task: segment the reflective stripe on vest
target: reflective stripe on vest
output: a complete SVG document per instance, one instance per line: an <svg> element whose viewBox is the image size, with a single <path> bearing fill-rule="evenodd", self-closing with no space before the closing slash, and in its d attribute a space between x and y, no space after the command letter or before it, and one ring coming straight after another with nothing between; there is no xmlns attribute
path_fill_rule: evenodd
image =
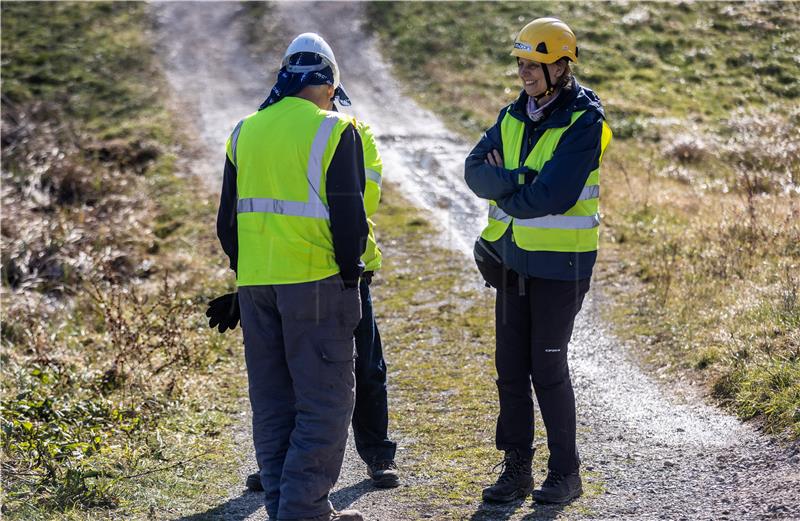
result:
<svg viewBox="0 0 800 521"><path fill-rule="evenodd" d="M489 218L492 219L503 222L511 222L511 216L494 204L490 204L489 209ZM580 201L599 198L600 193L600 189L599 185L590 185L583 188L578 199ZM517 224L524 226L531 226L527 224L523 224L523 221L532 221L537 219L529 219L525 220L516 220ZM570 227L558 226L550 226L553 228L568 228ZM539 226L545 227L543 224Z"/></svg>
<svg viewBox="0 0 800 521"><path fill-rule="evenodd" d="M591 216L546 215L542 217L527 219L517 219L514 221L515 225L536 228L567 229L590 229L599 226L600 222L599 213Z"/></svg>
<svg viewBox="0 0 800 521"><path fill-rule="evenodd" d="M499 221L504 222L510 223L512 218L501 209L497 206L493 204L489 206L489 218Z"/></svg>
<svg viewBox="0 0 800 521"><path fill-rule="evenodd" d="M374 170L367 168L365 171L366 175L366 179L374 182L380 187L382 183L382 174Z"/></svg>
<svg viewBox="0 0 800 521"><path fill-rule="evenodd" d="M238 199L237 208L237 213L256 212L271 213L294 216L324 219L329 219L329 210L320 197L320 186L322 178L322 158L333 130L339 118L332 114L328 114L322 122L313 139L307 170L307 179L309 184L308 195L308 202L291 201L268 198L250 198ZM238 136L241 125L241 121L235 130L232 139L232 153L235 162Z"/></svg>
<svg viewBox="0 0 800 521"><path fill-rule="evenodd" d="M257 212L324 219L329 219L328 209L322 204L311 204L294 201L279 200L267 198L244 198L237 201L237 213Z"/></svg>
<svg viewBox="0 0 800 521"><path fill-rule="evenodd" d="M236 149L241 128L245 120L240 120L234 129L231 137L232 157L233 166L237 166L236 157Z"/></svg>

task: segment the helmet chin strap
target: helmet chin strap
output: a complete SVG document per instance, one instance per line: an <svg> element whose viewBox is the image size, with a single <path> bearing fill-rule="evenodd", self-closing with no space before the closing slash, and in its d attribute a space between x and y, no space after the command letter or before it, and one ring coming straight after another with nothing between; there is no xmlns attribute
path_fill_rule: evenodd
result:
<svg viewBox="0 0 800 521"><path fill-rule="evenodd" d="M544 63L540 63L543 73L544 77L547 87L546 91L538 96L534 96L534 99L538 102L541 98L552 95L555 90L555 87L552 83L547 65Z"/></svg>

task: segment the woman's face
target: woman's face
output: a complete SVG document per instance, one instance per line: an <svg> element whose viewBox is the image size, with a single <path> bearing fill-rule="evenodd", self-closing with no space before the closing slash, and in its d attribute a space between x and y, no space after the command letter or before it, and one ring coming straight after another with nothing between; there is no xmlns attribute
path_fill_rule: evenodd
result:
<svg viewBox="0 0 800 521"><path fill-rule="evenodd" d="M541 64L537 62L521 58L517 58L518 64L518 73L525 91L530 97L537 97L542 95L547 91L547 86ZM555 84L563 72L564 67L561 63L547 64L551 82Z"/></svg>

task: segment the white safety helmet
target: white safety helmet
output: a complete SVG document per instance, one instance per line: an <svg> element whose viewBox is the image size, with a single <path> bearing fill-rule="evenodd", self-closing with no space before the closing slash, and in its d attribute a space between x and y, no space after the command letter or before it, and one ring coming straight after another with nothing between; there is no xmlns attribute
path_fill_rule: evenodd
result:
<svg viewBox="0 0 800 521"><path fill-rule="evenodd" d="M338 66L333 51L326 41L319 34L309 32L301 34L294 39L287 48L282 61L282 68L286 67L287 72L296 73L311 72L323 69L330 66L333 72L334 78L334 88L340 87L340 78ZM322 60L322 64L312 65L292 65L288 63L291 56L302 52L307 52L314 53L320 56Z"/></svg>

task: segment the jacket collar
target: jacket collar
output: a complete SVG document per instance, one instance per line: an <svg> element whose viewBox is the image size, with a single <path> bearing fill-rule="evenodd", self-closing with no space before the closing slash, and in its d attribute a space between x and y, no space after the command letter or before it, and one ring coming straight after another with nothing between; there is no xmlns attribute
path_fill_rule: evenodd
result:
<svg viewBox="0 0 800 521"><path fill-rule="evenodd" d="M534 126L539 129L558 128L569 125L573 112L581 110L596 110L604 118L604 111L599 99L594 92L580 85L577 80L573 79L571 89L562 91L551 107L546 107L546 116L538 125L528 117L526 108L529 96L522 90L518 98L508 106L508 113L525 124Z"/></svg>

